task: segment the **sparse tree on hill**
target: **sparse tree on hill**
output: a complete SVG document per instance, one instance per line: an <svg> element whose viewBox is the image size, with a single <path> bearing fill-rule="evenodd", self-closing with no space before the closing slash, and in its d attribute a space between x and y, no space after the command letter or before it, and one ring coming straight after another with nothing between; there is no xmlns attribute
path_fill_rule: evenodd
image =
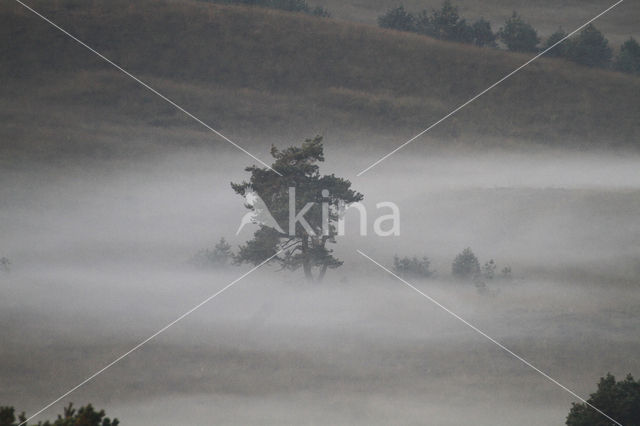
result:
<svg viewBox="0 0 640 426"><path fill-rule="evenodd" d="M461 253L457 255L452 264L452 275L457 278L463 280L472 280L477 278L480 274L480 264L477 257L470 248L466 248Z"/></svg>
<svg viewBox="0 0 640 426"><path fill-rule="evenodd" d="M301 147L293 146L281 151L273 147L270 154L276 159L271 167L283 175L280 176L270 169L253 166L244 169L252 174L249 181L236 184L232 183L232 187L237 194L245 196L249 193L257 194L265 204L280 229L262 224L254 234L254 238L241 247L236 257L238 263L247 262L255 265L260 263L282 250L282 253L274 258L284 269L295 270L302 268L308 280L314 280L314 269L318 270L315 279L320 282L328 269L340 267L343 263L332 255L333 251L326 246L330 243L335 243L338 219L342 213L341 207L363 200L363 195L352 190L350 181L331 175L320 175L317 163L324 161L322 137L305 140ZM299 216L303 212L304 222L292 220L292 215ZM248 209L253 210L253 206L247 205Z"/></svg>
<svg viewBox="0 0 640 426"><path fill-rule="evenodd" d="M535 52L540 41L536 31L530 24L526 22L515 12L513 12L512 16L506 21L504 26L498 32L498 36L502 42L506 45L509 50L520 52Z"/></svg>
<svg viewBox="0 0 640 426"><path fill-rule="evenodd" d="M389 10L383 15L378 18L378 23L380 27L404 31L415 31L415 17L402 6L398 6Z"/></svg>
<svg viewBox="0 0 640 426"><path fill-rule="evenodd" d="M589 24L586 28L582 30L578 36L567 45L566 57L570 60L579 64L591 67L606 67L610 64L612 56L612 50L608 45L608 41L604 36L593 24Z"/></svg>
<svg viewBox="0 0 640 426"><path fill-rule="evenodd" d="M496 41L497 35L493 33L490 23L482 18L472 25L468 24L465 19L461 18L458 12L458 8L449 0L445 0L440 9L434 9L430 14L426 9L415 15L405 10L403 5L392 9L378 18L378 26L404 31L415 32L439 39L464 43L470 43L481 46L497 47Z"/></svg>
<svg viewBox="0 0 640 426"><path fill-rule="evenodd" d="M439 39L468 43L473 42L474 38L473 29L467 24L465 20L460 18L457 7L452 5L451 0L445 0L440 10L434 10L428 21L428 25L422 25L426 34Z"/></svg>
<svg viewBox="0 0 640 426"><path fill-rule="evenodd" d="M567 33L563 31L565 30L559 29L548 37L544 45L543 49L547 49L565 38L567 35ZM562 57L566 56L567 48L569 41L567 40L559 44L545 54L550 57Z"/></svg>
<svg viewBox="0 0 640 426"><path fill-rule="evenodd" d="M277 9L290 11L297 12L304 12L308 11L309 7L305 0L267 0L265 3L270 6Z"/></svg>
<svg viewBox="0 0 640 426"><path fill-rule="evenodd" d="M497 40L497 35L493 31L490 22L481 18L472 24L473 42L476 46L483 47L497 47L496 38Z"/></svg>
<svg viewBox="0 0 640 426"><path fill-rule="evenodd" d="M615 69L622 72L640 74L640 45L634 38L630 38L621 46L619 55L617 56L615 64Z"/></svg>
<svg viewBox="0 0 640 426"><path fill-rule="evenodd" d="M310 14L314 16L316 16L324 18L329 18L332 16L330 12L326 9L320 6L317 6L310 10Z"/></svg>
<svg viewBox="0 0 640 426"><path fill-rule="evenodd" d="M417 15L414 19L414 31L420 34L431 36L433 32L431 20L431 16L426 9L417 14Z"/></svg>
<svg viewBox="0 0 640 426"><path fill-rule="evenodd" d="M621 424L628 426L640 426L640 381L635 381L630 374L623 381L616 381L614 375L608 374L600 380L597 391L589 396L588 402ZM613 423L600 413L584 403L573 403L566 421L566 426L583 426L610 425Z"/></svg>

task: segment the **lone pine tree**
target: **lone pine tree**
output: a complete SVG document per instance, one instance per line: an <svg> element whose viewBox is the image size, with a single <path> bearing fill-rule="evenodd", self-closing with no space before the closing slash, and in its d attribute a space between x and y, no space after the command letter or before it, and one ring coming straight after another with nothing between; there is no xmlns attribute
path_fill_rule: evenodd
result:
<svg viewBox="0 0 640 426"><path fill-rule="evenodd" d="M351 181L332 175L321 175L317 163L324 161L322 137L304 140L300 147L294 146L281 150L272 147L271 154L275 160L271 169L252 166L244 169L251 174L249 181L230 184L236 193L245 197L250 193L258 195L277 225L257 222L259 229L254 233L253 238L240 247L235 259L237 263L248 263L256 265L279 253L273 260L279 263L283 269L296 270L302 268L307 280L322 281L327 269L340 267L344 263L332 255L333 251L327 247L329 243L336 243L336 227L341 214L347 205L363 200L363 195L351 189ZM250 210L254 210L254 205L244 204Z"/></svg>

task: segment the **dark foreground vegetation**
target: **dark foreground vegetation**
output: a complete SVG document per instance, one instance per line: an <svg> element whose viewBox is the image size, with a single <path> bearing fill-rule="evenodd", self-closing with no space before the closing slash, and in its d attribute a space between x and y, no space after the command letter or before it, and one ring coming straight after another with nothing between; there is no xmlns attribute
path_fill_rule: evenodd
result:
<svg viewBox="0 0 640 426"><path fill-rule="evenodd" d="M640 426L640 382L636 381L630 374L623 380L617 381L613 375L608 374L599 381L597 391L590 396L588 402L617 421L626 426ZM104 410L96 411L91 404L75 409L71 402L54 421L40 421L36 423L26 423L25 413L16 414L14 407L6 407L0 406L0 426L16 426L20 424L27 426L116 426L120 425L119 419L107 417ZM566 420L566 426L596 426L609 424L606 418L586 404L582 403L573 403Z"/></svg>
<svg viewBox="0 0 640 426"><path fill-rule="evenodd" d="M596 392L591 395L587 402L596 407L621 424L628 426L635 426L640 425L640 382L635 380L630 374L623 380L617 381L613 375L607 373L607 376L602 378L598 384L598 388ZM612 424L606 418L586 404L582 403L574 403L566 420L566 425L571 426L588 426L605 425Z"/></svg>
<svg viewBox="0 0 640 426"><path fill-rule="evenodd" d="M20 424L27 426L117 426L121 423L115 418L112 420L107 417L104 410L96 411L91 404L75 409L71 403L64 408L63 415L58 415L56 420L52 421L40 421L37 423L26 423L26 417L24 412L16 416L15 407L0 407L0 426L16 426Z"/></svg>

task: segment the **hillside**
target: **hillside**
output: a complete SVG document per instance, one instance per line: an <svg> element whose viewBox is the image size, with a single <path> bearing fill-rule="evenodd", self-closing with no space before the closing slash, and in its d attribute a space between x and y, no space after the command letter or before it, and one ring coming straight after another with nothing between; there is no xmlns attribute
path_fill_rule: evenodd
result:
<svg viewBox="0 0 640 426"><path fill-rule="evenodd" d="M30 3L55 22L232 138L242 139L248 145L289 138L296 139L315 133L332 133L380 147L392 146L418 132L527 60L529 56L438 41L416 35L383 30L372 26L264 9L218 5L188 0L146 1L39 1ZM16 3L4 2L0 7L0 30L3 43L0 71L4 83L0 111L3 118L1 149L5 160L19 156L30 158L83 153L92 156L132 155L152 151L163 145L201 144L212 139L206 131ZM640 102L634 94L640 93L640 78L611 72L588 69L560 60L542 58L433 131L441 143L465 146L541 144L580 147L634 146L639 129Z"/></svg>
<svg viewBox="0 0 640 426"><path fill-rule="evenodd" d="M454 0L453 4L457 6L463 18L473 21L481 17L490 21L496 31L515 10L536 28L541 36L546 38L560 27L568 31L578 27L614 3L614 1L602 0L547 0L526 1L522 0ZM409 10L415 12L426 9L430 10L442 6L442 0L405 0L401 2L394 0L313 0L314 4L321 5L329 9L334 17L374 25L378 16L401 3ZM637 24L640 13L640 3L627 1L597 21L597 27L603 30L610 42L616 47L631 36L640 39L640 29Z"/></svg>

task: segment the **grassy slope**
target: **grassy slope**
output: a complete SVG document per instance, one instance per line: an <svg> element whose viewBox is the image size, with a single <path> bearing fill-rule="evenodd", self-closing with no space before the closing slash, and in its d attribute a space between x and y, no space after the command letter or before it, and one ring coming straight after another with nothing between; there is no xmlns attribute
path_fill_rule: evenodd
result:
<svg viewBox="0 0 640 426"><path fill-rule="evenodd" d="M365 134L384 132L410 135L436 120L528 59L528 56L432 40L426 37L378 29L370 26L261 9L213 5L188 0L124 2L120 1L66 1L32 2L39 10L92 46L150 83L213 125L231 135L268 134L283 135L295 128L306 129L306 134L325 129L345 129ZM1 50L0 74L5 81L0 109L4 123L0 148L30 155L85 149L93 155L142 149L138 146L117 144L127 134L144 139L197 140L200 129L191 122L15 3L5 2L0 5L0 37L6 41ZM463 144L476 143L486 136L503 141L534 140L547 144L574 146L632 145L640 127L640 103L634 93L640 93L640 78L588 69L559 60L541 59L435 130L434 135Z"/></svg>

